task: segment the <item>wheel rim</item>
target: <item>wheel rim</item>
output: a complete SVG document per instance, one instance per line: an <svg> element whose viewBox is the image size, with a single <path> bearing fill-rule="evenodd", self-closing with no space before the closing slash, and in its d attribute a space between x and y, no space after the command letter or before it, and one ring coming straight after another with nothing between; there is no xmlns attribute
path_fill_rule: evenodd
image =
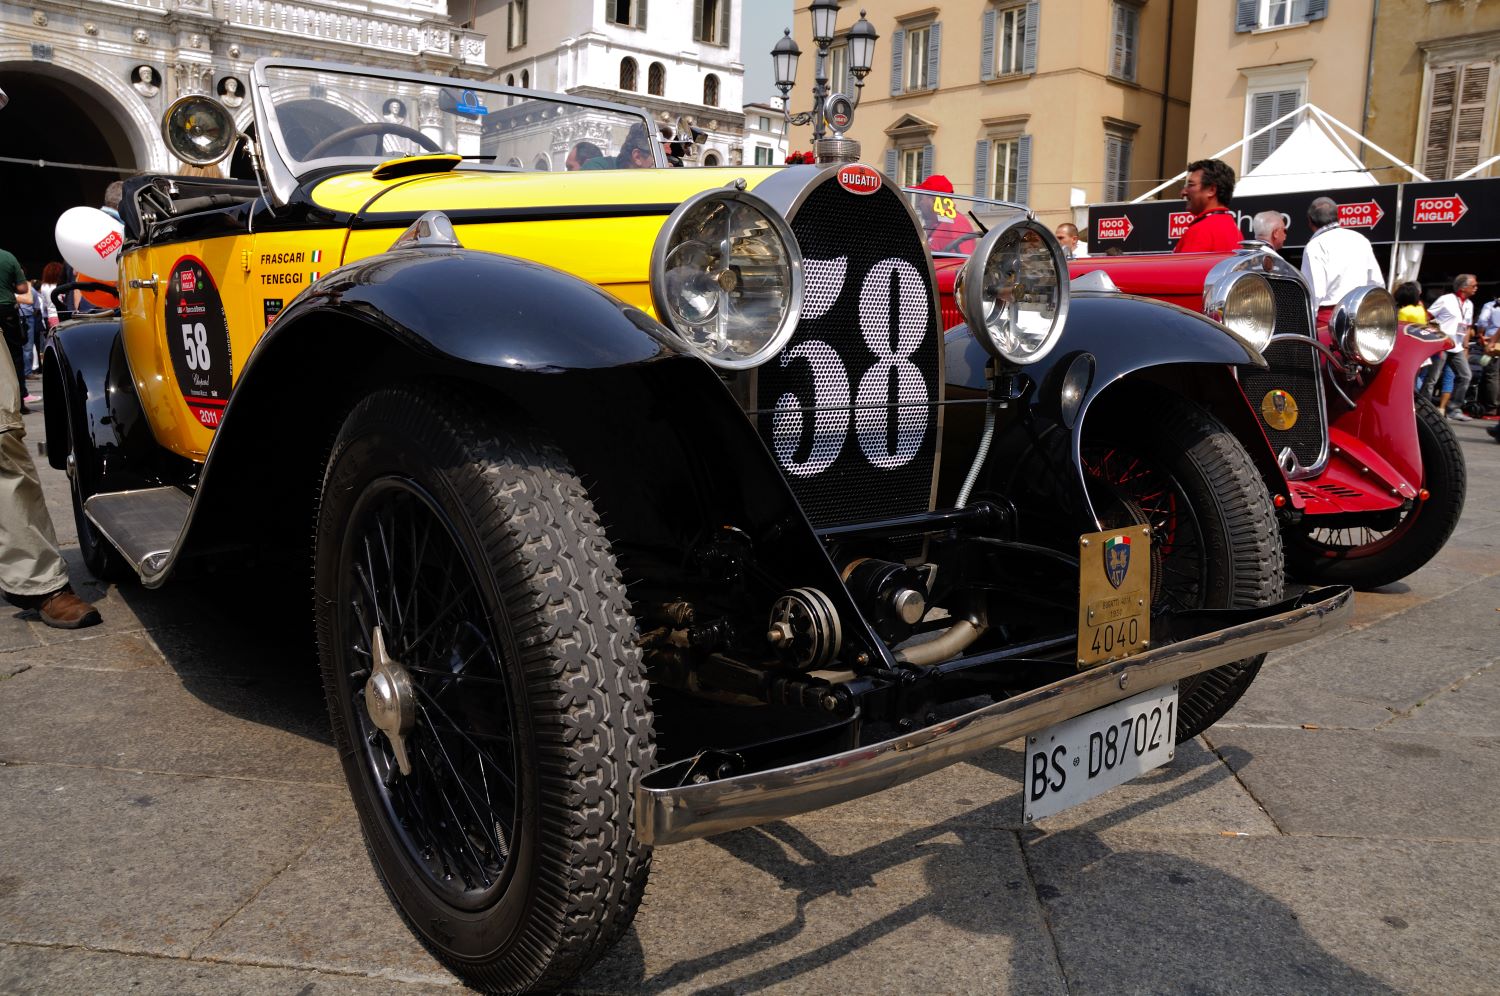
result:
<svg viewBox="0 0 1500 996"><path fill-rule="evenodd" d="M1397 523L1389 529L1380 529L1368 526L1352 526L1337 528L1326 528L1312 524L1298 536L1297 542L1317 557L1329 559L1356 559L1375 555L1395 544L1412 529L1419 516L1422 502L1416 502L1409 511L1402 512Z"/></svg>
<svg viewBox="0 0 1500 996"><path fill-rule="evenodd" d="M343 703L350 716L360 774L380 807L387 827L419 878L444 901L463 910L490 906L503 891L513 869L521 798L511 680L505 645L494 632L473 567L450 520L426 491L410 480L384 477L368 485L348 516L339 553L338 612ZM407 715L404 724L391 720L396 712ZM402 747L411 771L402 772Z"/></svg>
<svg viewBox="0 0 1500 996"><path fill-rule="evenodd" d="M1100 519L1107 527L1143 523L1151 526L1153 610L1186 610L1206 607L1208 554L1197 514L1184 489L1172 474L1143 457L1114 446L1084 451L1083 462Z"/></svg>

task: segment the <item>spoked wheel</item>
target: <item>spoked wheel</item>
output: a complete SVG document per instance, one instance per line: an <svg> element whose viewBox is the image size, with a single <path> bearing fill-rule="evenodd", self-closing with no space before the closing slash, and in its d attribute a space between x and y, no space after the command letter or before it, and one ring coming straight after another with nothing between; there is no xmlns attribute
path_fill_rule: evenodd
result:
<svg viewBox="0 0 1500 996"><path fill-rule="evenodd" d="M1283 597L1283 554L1270 500L1260 477L1240 443L1213 416L1186 400L1128 398L1090 417L1100 429L1086 431L1083 455L1091 496L1106 527L1145 522L1152 527L1152 612L1210 608L1256 607L1271 604ZM1179 682L1178 743L1194 737L1222 717L1251 684L1264 659L1263 655L1232 663Z"/></svg>
<svg viewBox="0 0 1500 996"><path fill-rule="evenodd" d="M1364 589L1387 585L1417 571L1442 549L1461 517L1466 493L1466 465L1455 435L1443 415L1426 399L1416 400L1416 424L1423 475L1421 486L1429 495L1399 512L1378 514L1363 522L1347 522L1332 528L1319 524L1319 516L1306 516L1298 526L1287 532L1287 558L1294 578L1316 584L1347 584Z"/></svg>
<svg viewBox="0 0 1500 996"><path fill-rule="evenodd" d="M482 410L422 391L389 390L364 399L347 418L328 462L317 521L315 580L320 657L334 733L373 862L409 927L453 972L480 988L511 992L556 986L586 968L627 926L641 900L650 854L633 836L633 786L654 760L650 703L618 570L587 494L562 455L528 431L523 438L497 429Z"/></svg>

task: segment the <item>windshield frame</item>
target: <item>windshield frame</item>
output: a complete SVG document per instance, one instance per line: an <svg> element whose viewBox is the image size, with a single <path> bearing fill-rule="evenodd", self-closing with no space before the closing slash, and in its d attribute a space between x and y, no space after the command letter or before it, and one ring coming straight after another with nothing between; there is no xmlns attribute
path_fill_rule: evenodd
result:
<svg viewBox="0 0 1500 996"><path fill-rule="evenodd" d="M962 208L962 216L972 223L977 220L983 232L1022 219L1036 220L1034 212L1025 204L913 186L899 188L920 222L918 227L924 239L929 241L933 233L926 227L925 216L918 206L918 198L925 197L933 199L949 198ZM972 253L972 246L969 252L933 249L929 246L934 258L968 258ZM970 212L980 216L976 219L970 217ZM1013 218L1005 216L1013 214L1018 216ZM983 207L990 210L975 210Z"/></svg>
<svg viewBox="0 0 1500 996"><path fill-rule="evenodd" d="M256 62L251 73L250 94L256 126L256 144L273 200L279 205L289 204L297 189L307 178L341 168L354 172L372 169L382 161L400 157L334 156L303 162L294 159L284 147L272 96L268 70L287 69L395 80L403 83L469 90L489 96L513 96L530 100L542 100L611 112L639 120L648 136L656 168L668 167L656 127L649 114L639 107L602 100L451 77L312 60L263 57ZM517 172L511 167L467 159L459 168L478 169L490 172Z"/></svg>

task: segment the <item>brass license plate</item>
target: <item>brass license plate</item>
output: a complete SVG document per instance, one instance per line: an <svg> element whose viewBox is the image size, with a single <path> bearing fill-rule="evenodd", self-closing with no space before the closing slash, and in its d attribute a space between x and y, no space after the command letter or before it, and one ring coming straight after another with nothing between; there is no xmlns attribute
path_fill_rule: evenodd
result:
<svg viewBox="0 0 1500 996"><path fill-rule="evenodd" d="M1080 579L1077 666L1082 669L1136 654L1150 646L1150 526L1135 525L1083 535L1079 541Z"/></svg>

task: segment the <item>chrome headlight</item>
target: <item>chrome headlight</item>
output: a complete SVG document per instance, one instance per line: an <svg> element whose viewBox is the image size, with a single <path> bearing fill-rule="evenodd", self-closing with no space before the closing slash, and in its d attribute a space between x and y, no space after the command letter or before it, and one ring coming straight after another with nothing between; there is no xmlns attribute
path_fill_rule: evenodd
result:
<svg viewBox="0 0 1500 996"><path fill-rule="evenodd" d="M1057 344L1066 319L1069 297L1067 266L1057 239L1046 228L1029 219L989 231L959 275L954 294L972 332L998 360L1027 365L1041 360Z"/></svg>
<svg viewBox="0 0 1500 996"><path fill-rule="evenodd" d="M1258 273L1240 272L1231 275L1217 284L1205 289L1205 314L1228 327L1242 338L1258 352L1263 352L1275 331L1276 305L1269 281Z"/></svg>
<svg viewBox="0 0 1500 996"><path fill-rule="evenodd" d="M1395 303L1388 291L1379 286L1371 286L1350 291L1339 303L1330 322L1330 327L1335 340L1346 355L1370 366L1379 365L1389 357L1395 345L1398 327Z"/></svg>
<svg viewBox="0 0 1500 996"><path fill-rule="evenodd" d="M658 317L708 362L725 369L747 369L760 365L783 349L797 324L803 287L802 260L793 233L779 214L762 200L744 191L716 188L696 195L680 205L666 221L654 245L651 267L651 293Z"/></svg>

